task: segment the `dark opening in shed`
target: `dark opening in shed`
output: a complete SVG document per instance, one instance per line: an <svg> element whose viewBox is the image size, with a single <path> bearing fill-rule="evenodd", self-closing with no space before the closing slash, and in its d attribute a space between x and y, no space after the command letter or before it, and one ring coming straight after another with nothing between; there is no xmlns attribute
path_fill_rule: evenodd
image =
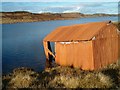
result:
<svg viewBox="0 0 120 90"><path fill-rule="evenodd" d="M60 65L65 66L71 66L83 69L84 70L93 70L98 69L109 64L116 62L118 59L118 38L119 32L117 28L110 20L109 22L96 22L81 24L74 25L68 26L59 27L55 30L53 31L44 38L43 42L46 58L46 67L48 67L50 66L52 62L52 58L55 58L55 62ZM50 45L50 42L54 42L55 44L55 54L52 53Z"/></svg>

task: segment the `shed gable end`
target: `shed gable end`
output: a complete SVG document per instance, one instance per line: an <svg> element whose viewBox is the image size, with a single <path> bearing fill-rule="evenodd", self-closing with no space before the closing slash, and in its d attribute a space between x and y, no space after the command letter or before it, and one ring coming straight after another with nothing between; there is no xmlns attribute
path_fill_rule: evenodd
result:
<svg viewBox="0 0 120 90"><path fill-rule="evenodd" d="M94 39L99 39L112 38L118 38L118 31L116 30L118 30L116 26L111 23L109 24L105 27L103 28L98 32L96 34L94 37L96 38ZM93 39L93 38L92 37L92 39Z"/></svg>
<svg viewBox="0 0 120 90"><path fill-rule="evenodd" d="M96 36L96 39L92 41L93 43L93 50L94 64L96 69L99 68L100 68L109 64L116 62L118 58L118 39L117 28L112 24L109 25L98 33Z"/></svg>

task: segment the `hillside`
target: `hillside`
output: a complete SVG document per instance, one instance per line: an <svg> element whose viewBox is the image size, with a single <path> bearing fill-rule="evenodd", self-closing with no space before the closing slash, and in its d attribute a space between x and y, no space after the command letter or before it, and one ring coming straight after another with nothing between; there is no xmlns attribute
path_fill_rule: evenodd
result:
<svg viewBox="0 0 120 90"><path fill-rule="evenodd" d="M56 20L60 20L73 19L85 17L96 17L100 16L98 17L103 16L117 16L113 14L101 14L103 13L99 14L101 13L95 14L89 14L75 13L42 13L40 14L36 13L32 13L24 11L17 11L15 12L0 12L0 23L4 23L2 24L7 23L12 23L27 22L34 22L43 21Z"/></svg>

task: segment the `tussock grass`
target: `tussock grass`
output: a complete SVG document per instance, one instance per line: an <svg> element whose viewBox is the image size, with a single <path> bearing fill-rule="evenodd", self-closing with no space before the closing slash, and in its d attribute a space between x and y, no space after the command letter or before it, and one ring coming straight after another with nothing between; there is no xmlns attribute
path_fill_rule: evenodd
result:
<svg viewBox="0 0 120 90"><path fill-rule="evenodd" d="M42 72L38 73L32 70L33 69L24 68L20 68L13 71L10 75L4 76L3 77L3 87L4 89L13 88L120 88L120 63L119 65L117 61L117 63L109 65L109 66L103 68L103 69L95 71L86 71L75 68L67 67L57 66ZM5 82L6 81L8 82Z"/></svg>
<svg viewBox="0 0 120 90"><path fill-rule="evenodd" d="M3 88L28 88L32 86L36 81L37 83L37 79L39 74L35 72L31 69L22 67L23 68L14 69L12 73L6 76L3 76L3 84L7 86L3 86Z"/></svg>

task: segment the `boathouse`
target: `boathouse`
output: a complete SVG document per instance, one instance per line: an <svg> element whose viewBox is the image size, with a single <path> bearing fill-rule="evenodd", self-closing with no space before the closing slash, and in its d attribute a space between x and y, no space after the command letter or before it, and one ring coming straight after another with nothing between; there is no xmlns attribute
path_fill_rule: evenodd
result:
<svg viewBox="0 0 120 90"><path fill-rule="evenodd" d="M119 32L117 27L110 21L106 22L94 22L90 23L80 24L75 25L58 27L58 28L54 30L44 38L43 42L45 54L46 56L46 66L49 67L50 67L52 61L52 57L54 58L56 63L62 66L72 66L76 68L80 68L84 70L92 70L99 69L112 63L116 62L118 59L118 34ZM51 49L50 42L54 42L55 54L53 53Z"/></svg>

